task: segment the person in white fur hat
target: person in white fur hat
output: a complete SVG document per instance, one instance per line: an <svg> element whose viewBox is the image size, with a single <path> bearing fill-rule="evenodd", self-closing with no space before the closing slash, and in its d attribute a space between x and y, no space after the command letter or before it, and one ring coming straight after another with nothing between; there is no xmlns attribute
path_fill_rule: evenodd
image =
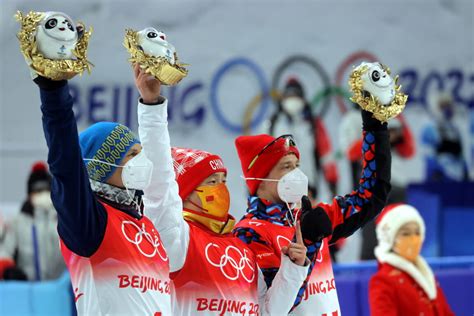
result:
<svg viewBox="0 0 474 316"><path fill-rule="evenodd" d="M378 242L374 252L379 264L379 270L371 279L369 285L369 303L372 316L383 315L422 315L426 316L435 315L439 316L448 315L454 315L447 302L446 298L437 282L431 269L420 254L425 235L425 225L423 219L415 208L406 204L391 204L384 209L376 221L376 231Z"/></svg>

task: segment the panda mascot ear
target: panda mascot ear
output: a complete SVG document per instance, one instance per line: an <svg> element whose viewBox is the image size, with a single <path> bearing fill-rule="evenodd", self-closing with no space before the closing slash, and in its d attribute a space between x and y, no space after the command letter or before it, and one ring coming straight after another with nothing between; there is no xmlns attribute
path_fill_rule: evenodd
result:
<svg viewBox="0 0 474 316"><path fill-rule="evenodd" d="M83 24L79 23L78 23L76 27L76 28L78 35L78 40L79 40L83 37L84 33L84 29L85 29Z"/></svg>

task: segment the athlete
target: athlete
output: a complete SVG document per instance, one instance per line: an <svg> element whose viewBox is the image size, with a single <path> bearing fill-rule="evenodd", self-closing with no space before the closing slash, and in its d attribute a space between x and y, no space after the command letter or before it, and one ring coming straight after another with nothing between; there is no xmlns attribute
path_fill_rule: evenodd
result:
<svg viewBox="0 0 474 316"><path fill-rule="evenodd" d="M294 221L301 216L301 227L304 241L308 249L308 257L312 261L307 277L300 290L292 308L292 315L341 315L328 246L350 235L376 216L384 207L390 187L390 166L391 158L387 123L382 124L368 112L363 111L363 169L358 188L348 195L335 197L331 203L319 203L313 208L307 196L307 177L299 168L299 151L291 135L285 135L275 138L269 135L241 136L236 139L235 143L249 192L247 213L235 227L234 234L249 245L255 253L267 281L267 285L271 285L275 274L280 268L280 256L283 248L292 240L295 230ZM301 198L301 209L295 211L295 205Z"/></svg>
<svg viewBox="0 0 474 316"><path fill-rule="evenodd" d="M309 262L306 257L306 250L302 240L301 233L297 228L295 242L289 244L282 252L280 272L276 275L272 287L267 287L257 263L258 259L249 247L231 234L235 219L228 213L230 200L228 191L225 183L227 171L220 157L204 151L184 148L171 148L167 124L167 104L160 95L160 82L135 65L135 81L142 97L138 112L139 126L139 135L146 155L154 164L151 184L144 192L144 204L148 214L153 220L162 237L170 259L171 278L173 282L173 315L284 315L288 313L300 287L306 276Z"/></svg>
<svg viewBox="0 0 474 316"><path fill-rule="evenodd" d="M102 122L94 124L81 133L79 137L73 110L73 100L66 80L55 81L37 75L34 81L38 86L40 94L43 128L48 148L48 163L52 176L51 197L58 216L58 229L61 250L71 276L78 315L171 315L169 261L159 235L152 222L142 213L142 191L148 183L152 165L143 154L139 141L128 128L118 123Z"/></svg>

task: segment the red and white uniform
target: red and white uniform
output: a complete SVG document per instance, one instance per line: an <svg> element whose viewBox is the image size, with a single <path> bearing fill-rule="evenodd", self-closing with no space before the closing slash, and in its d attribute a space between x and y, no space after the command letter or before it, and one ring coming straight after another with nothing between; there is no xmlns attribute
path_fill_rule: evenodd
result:
<svg viewBox="0 0 474 316"><path fill-rule="evenodd" d="M328 244L329 238L323 240L317 256L315 266L308 281L307 287L301 303L290 315L305 315L332 316L341 315L336 288ZM280 265L279 258L281 255L281 248L288 245L293 238L295 231L294 227L276 225L264 220L254 219L244 219L238 223L236 227L249 227L256 231L265 241L269 243L269 247L258 243L252 243L252 248L257 254L261 268L271 268Z"/></svg>
<svg viewBox="0 0 474 316"><path fill-rule="evenodd" d="M248 315L257 315L259 311L259 304L257 290L257 276L258 269L254 255L251 250L238 239L230 235L219 235L197 224L189 222L190 233L192 237L189 242L186 261L181 269L171 274L175 291L177 307L184 315L191 315L197 312L223 314Z"/></svg>
<svg viewBox="0 0 474 316"><path fill-rule="evenodd" d="M137 219L104 203L103 204L107 213L107 226L103 240L97 251L91 257L82 257L69 250L63 242L61 242L61 251L70 272L77 310L79 315L149 315L154 316L171 315L170 298L169 260L158 234L150 220L145 217Z"/></svg>
<svg viewBox="0 0 474 316"><path fill-rule="evenodd" d="M170 269L174 287L173 300L173 315L255 315L260 314L285 315L290 309L309 268L298 266L285 257L282 261L282 266L271 287L267 289L252 251L237 238L230 235L218 235L197 224L185 222L182 215L183 207L173 167L169 135L167 127L167 109L166 104L153 106L139 105L138 113L140 138L146 155L154 164L152 181L149 187L145 189L144 202L146 211L158 230L165 246L170 260Z"/></svg>

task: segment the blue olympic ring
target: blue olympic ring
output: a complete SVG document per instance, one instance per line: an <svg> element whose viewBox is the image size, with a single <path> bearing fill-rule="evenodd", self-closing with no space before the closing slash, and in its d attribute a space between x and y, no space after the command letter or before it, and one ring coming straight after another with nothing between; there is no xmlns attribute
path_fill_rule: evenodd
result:
<svg viewBox="0 0 474 316"><path fill-rule="evenodd" d="M224 115L218 100L217 92L219 83L223 76L227 72L232 68L238 66L245 66L255 73L263 96L259 110L256 116L250 124L251 128L255 128L264 120L265 114L270 104L269 89L264 73L254 62L246 58L238 58L232 59L223 64L217 71L212 80L210 90L210 100L211 106L217 118L224 126L224 127L233 132L242 134L243 130L241 122L235 123L230 122Z"/></svg>

